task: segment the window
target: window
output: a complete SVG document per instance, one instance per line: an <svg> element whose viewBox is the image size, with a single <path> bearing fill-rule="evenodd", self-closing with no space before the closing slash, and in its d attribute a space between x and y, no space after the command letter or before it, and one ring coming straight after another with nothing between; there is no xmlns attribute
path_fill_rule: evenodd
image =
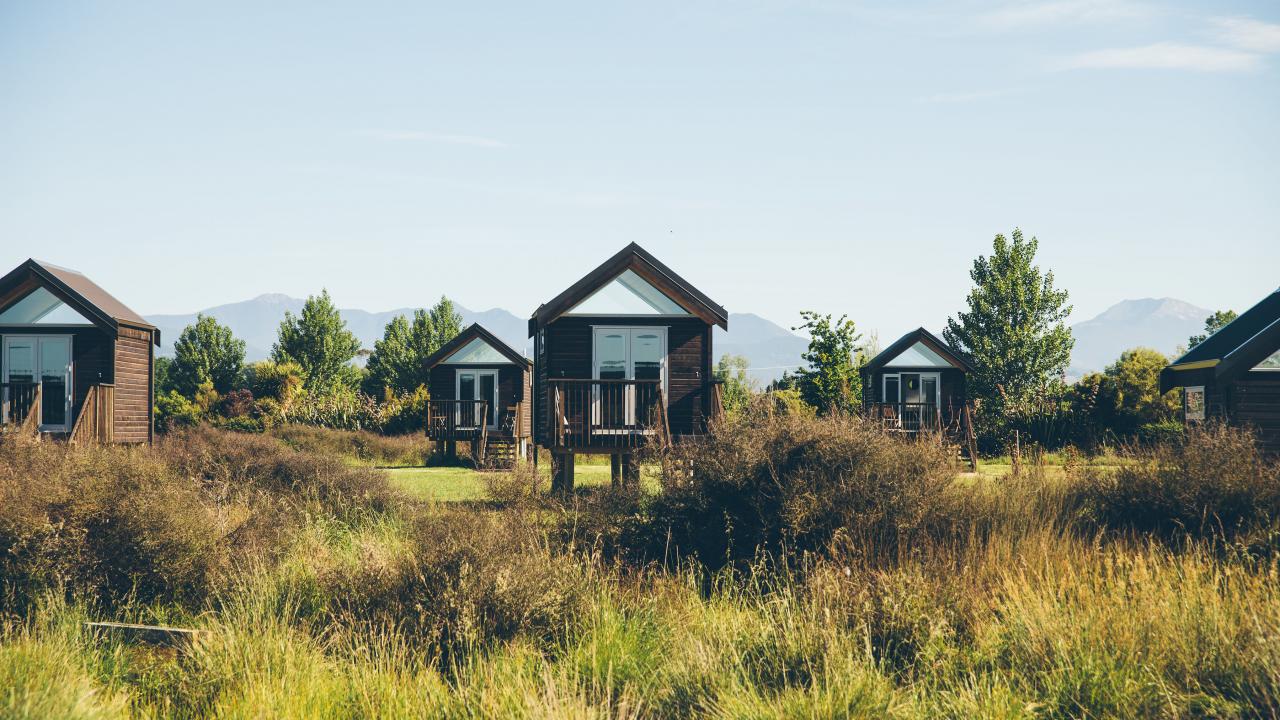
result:
<svg viewBox="0 0 1280 720"><path fill-rule="evenodd" d="M39 287L34 290L0 313L0 324L17 325L91 325L92 323L75 310L68 306L44 287Z"/></svg>
<svg viewBox="0 0 1280 720"><path fill-rule="evenodd" d="M1280 371L1280 350L1278 350L1253 368L1254 370L1265 371Z"/></svg>
<svg viewBox="0 0 1280 720"><path fill-rule="evenodd" d="M507 363L511 362L507 357L480 338L475 338L453 353L441 363L446 364L484 364Z"/></svg>
<svg viewBox="0 0 1280 720"><path fill-rule="evenodd" d="M566 314L573 315L621 316L654 315L665 316L670 315L686 316L690 314L664 293L632 271L628 269L569 310Z"/></svg>
<svg viewBox="0 0 1280 720"><path fill-rule="evenodd" d="M890 403L899 403L899 377L896 375L886 375L884 378L884 385L883 402Z"/></svg>

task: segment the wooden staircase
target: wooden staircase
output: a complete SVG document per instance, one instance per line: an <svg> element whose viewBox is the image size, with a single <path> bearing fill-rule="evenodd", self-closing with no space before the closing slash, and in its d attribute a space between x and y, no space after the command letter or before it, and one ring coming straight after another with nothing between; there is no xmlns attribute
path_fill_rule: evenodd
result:
<svg viewBox="0 0 1280 720"><path fill-rule="evenodd" d="M478 466L487 469L510 468L514 466L519 458L519 440L511 435L502 433L495 433L488 436L478 458Z"/></svg>

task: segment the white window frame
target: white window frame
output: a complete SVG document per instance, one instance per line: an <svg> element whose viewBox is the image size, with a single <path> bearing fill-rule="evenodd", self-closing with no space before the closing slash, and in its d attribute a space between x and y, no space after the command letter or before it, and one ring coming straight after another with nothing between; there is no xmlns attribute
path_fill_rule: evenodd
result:
<svg viewBox="0 0 1280 720"><path fill-rule="evenodd" d="M669 326L661 325L642 325L630 326L608 325L592 325L591 345L592 353L592 380L600 380L600 368L597 347L597 339L600 332L625 332L627 336L625 344L626 351L627 379L635 380L634 359L631 355L631 333L636 331L655 333L660 336L660 383L663 405L667 408L669 401L668 385L669 363ZM631 425L635 425L635 389L632 385L628 390L626 422ZM597 424L601 422L601 411L599 401L599 385L595 385L593 389L592 407L593 421Z"/></svg>
<svg viewBox="0 0 1280 720"><path fill-rule="evenodd" d="M42 334L4 334L3 346L0 350L0 376L5 383L9 383L9 348L12 341L28 340L32 342L33 350L33 366L36 382L42 382L41 339L63 339L67 340L68 361L65 373L64 416L65 422L61 425L52 425L41 422L38 429L42 432L68 432L72 429L74 422L72 415L75 388L74 381L74 335L60 334L40 333ZM43 421L43 397L40 406L37 410L40 414L40 420ZM8 412L8 398L5 397L5 412Z"/></svg>
<svg viewBox="0 0 1280 720"><path fill-rule="evenodd" d="M883 403L898 404L905 402L902 398L902 385L901 374L919 375L923 387L923 383L926 378L935 380L934 407L941 408L941 372L919 372L910 370L882 374L881 398ZM899 391L897 400L889 401L886 396L887 382L890 377L897 380Z"/></svg>
<svg viewBox="0 0 1280 720"><path fill-rule="evenodd" d="M498 403L499 391L499 369L458 368L455 372L455 400L462 400L460 390L462 375L467 374L474 375L475 388L478 396L481 386L481 376L490 375L494 378L493 389L493 397L490 401L490 417L492 421L486 426L492 430L498 428L499 416ZM462 407L460 403L456 406L456 422L459 427L463 427L462 422Z"/></svg>

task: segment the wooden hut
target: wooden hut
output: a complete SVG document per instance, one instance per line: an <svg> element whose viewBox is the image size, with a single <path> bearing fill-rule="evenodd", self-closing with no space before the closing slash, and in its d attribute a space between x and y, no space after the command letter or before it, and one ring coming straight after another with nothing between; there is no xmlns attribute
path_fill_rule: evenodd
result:
<svg viewBox="0 0 1280 720"><path fill-rule="evenodd" d="M971 423L971 411L967 385L973 368L964 355L924 328L918 328L908 333L871 359L862 369L864 407L867 414L883 423L889 429L906 433L942 432L953 436L968 453L971 465L977 465Z"/></svg>
<svg viewBox="0 0 1280 720"><path fill-rule="evenodd" d="M634 242L537 309L528 322L535 352L534 409L536 443L553 452L553 484L563 491L572 486L574 453L612 454L615 480L635 474L634 451L652 442L667 442L706 431L708 420L719 410L717 387L713 382L712 328L718 326L727 330L727 311Z"/></svg>
<svg viewBox="0 0 1280 720"><path fill-rule="evenodd" d="M429 377L428 437L436 441L441 454L456 456L456 441L471 442L473 460L479 465L509 465L519 457L527 457L531 448L531 402L532 362L479 324L472 324L424 361Z"/></svg>
<svg viewBox="0 0 1280 720"><path fill-rule="evenodd" d="M1163 369L1160 376L1162 393L1179 387L1183 389L1184 421L1192 424L1214 419L1254 429L1264 450L1271 453L1280 453L1280 290L1277 290Z"/></svg>
<svg viewBox="0 0 1280 720"><path fill-rule="evenodd" d="M0 377L3 404L0 421L8 432L21 427L34 433L81 442L150 443L153 432L153 384L155 349L160 341L160 331L79 272L29 259L0 279Z"/></svg>

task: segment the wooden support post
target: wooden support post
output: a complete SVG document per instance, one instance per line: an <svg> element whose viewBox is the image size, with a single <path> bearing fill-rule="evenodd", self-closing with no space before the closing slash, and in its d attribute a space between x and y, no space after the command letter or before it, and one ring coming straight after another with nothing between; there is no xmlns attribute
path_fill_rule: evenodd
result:
<svg viewBox="0 0 1280 720"><path fill-rule="evenodd" d="M574 463L575 457L573 452L554 452L552 456L552 494L567 497L571 496L574 488Z"/></svg>
<svg viewBox="0 0 1280 720"><path fill-rule="evenodd" d="M611 467L611 486L615 488L619 487L623 483L622 460L622 455L614 453L610 455Z"/></svg>
<svg viewBox="0 0 1280 720"><path fill-rule="evenodd" d="M446 444L446 456L449 461L453 462L457 460L457 444L455 440L449 440Z"/></svg>
<svg viewBox="0 0 1280 720"><path fill-rule="evenodd" d="M624 485L633 487L639 484L640 468L633 454L628 453L620 455L621 477Z"/></svg>

